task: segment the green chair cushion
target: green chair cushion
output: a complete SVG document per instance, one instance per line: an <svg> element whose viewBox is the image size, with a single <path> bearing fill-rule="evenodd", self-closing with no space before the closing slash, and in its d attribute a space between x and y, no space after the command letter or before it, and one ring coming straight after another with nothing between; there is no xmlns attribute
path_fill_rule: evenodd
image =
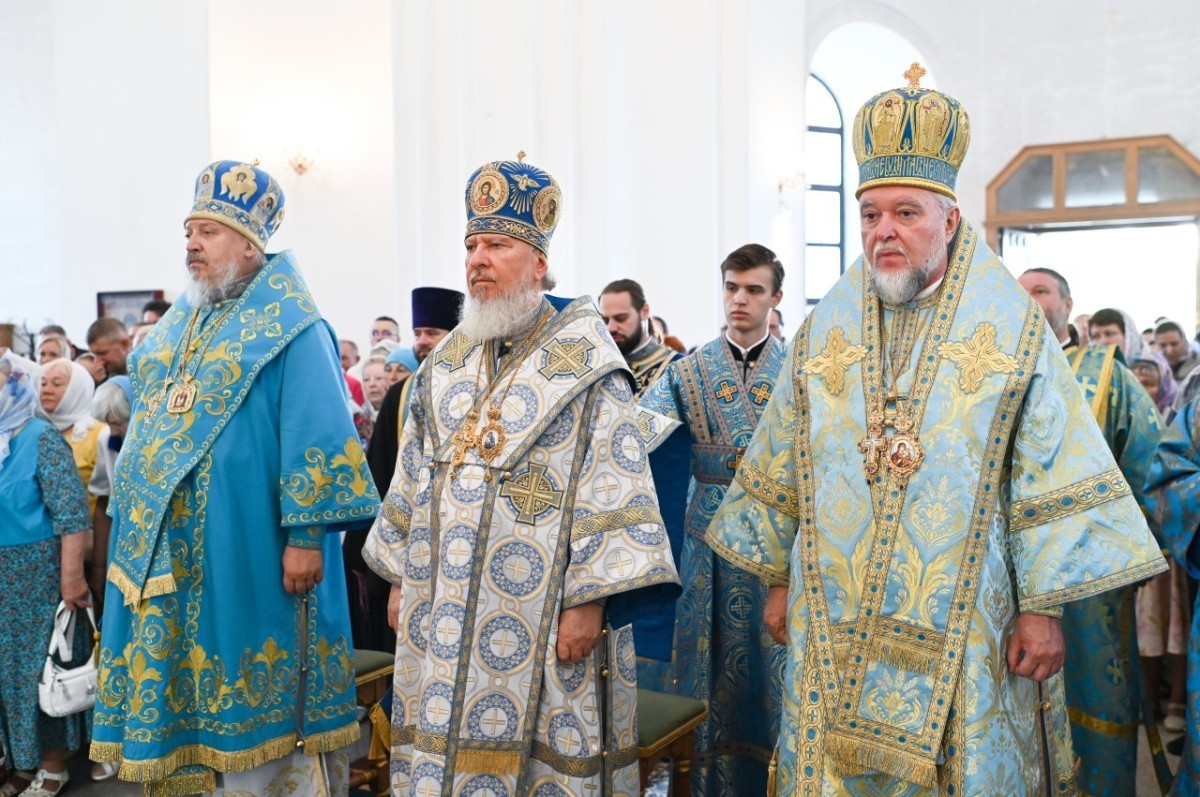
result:
<svg viewBox="0 0 1200 797"><path fill-rule="evenodd" d="M642 689L638 689L638 746L643 748L651 746L674 730L706 711L706 704L702 701L686 697Z"/></svg>
<svg viewBox="0 0 1200 797"><path fill-rule="evenodd" d="M388 653L370 650L356 650L354 656L354 669L356 678L379 670L394 665L394 656Z"/></svg>

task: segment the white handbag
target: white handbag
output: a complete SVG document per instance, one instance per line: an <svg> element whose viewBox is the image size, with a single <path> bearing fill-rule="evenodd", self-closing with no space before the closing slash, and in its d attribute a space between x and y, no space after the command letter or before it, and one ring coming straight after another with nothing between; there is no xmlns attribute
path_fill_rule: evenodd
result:
<svg viewBox="0 0 1200 797"><path fill-rule="evenodd" d="M56 652L62 661L69 662L73 657L73 642L77 612L69 610L61 601L56 611L55 620L48 653L39 684L39 704L43 712L52 717L63 717L93 708L97 685L97 672L93 657L89 657L85 663L75 668L67 668L54 662ZM96 628L93 610L89 605L85 611L92 628Z"/></svg>

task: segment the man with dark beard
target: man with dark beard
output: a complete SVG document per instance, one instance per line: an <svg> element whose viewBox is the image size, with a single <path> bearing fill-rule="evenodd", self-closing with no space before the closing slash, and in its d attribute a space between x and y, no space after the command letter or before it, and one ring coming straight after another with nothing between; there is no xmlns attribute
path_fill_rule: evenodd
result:
<svg viewBox="0 0 1200 797"><path fill-rule="evenodd" d="M389 615L397 634L391 773L393 794L511 794L583 795L602 791L637 793L636 672L630 628L618 628L601 641L606 604L652 600L656 593L677 594L678 586L633 410L631 377L589 298L567 301L541 295L554 285L546 258L551 236L563 213L559 186L545 171L518 160L484 164L467 183L466 277L469 293L461 324L437 346L416 374L394 480L363 554L370 567L393 584Z"/></svg>
<svg viewBox="0 0 1200 797"><path fill-rule="evenodd" d="M859 199L863 256L820 300L793 341L786 383L778 386L706 537L718 555L770 585L764 624L788 652L774 785L780 794L944 795L1076 793L1074 762L1063 689L1062 604L1143 580L1166 568L1137 502L1096 426L1066 359L1042 312L960 214L953 189L969 140L970 122L957 99L918 85L923 71L914 63L907 86L876 94L857 114L851 133L860 170Z"/></svg>
<svg viewBox="0 0 1200 797"><path fill-rule="evenodd" d="M640 284L632 279L622 279L612 282L604 288L599 297L598 304L601 316L609 332L633 374L637 385L636 397L640 397L664 372L669 363L681 356L658 341L649 331L651 311Z"/></svg>
<svg viewBox="0 0 1200 797"><path fill-rule="evenodd" d="M609 332L633 374L637 386L634 398L640 398L666 371L669 365L684 356L664 344L651 333L651 311L641 284L631 279L621 279L612 282L603 289L598 300L599 310ZM690 441L687 429L680 427L648 455L664 524L668 532L674 564L679 569L684 539L691 457ZM644 659L671 660L674 641L676 601L665 601L656 606L642 606L636 617L631 618L637 655Z"/></svg>
<svg viewBox="0 0 1200 797"><path fill-rule="evenodd" d="M346 794L348 761L342 749L359 738L346 593L337 531L373 519L379 502L350 416L334 333L320 316L290 253L266 254L266 245L281 221L284 196L277 182L257 166L222 160L204 168L196 182L195 204L185 223L190 285L129 358L134 410L113 478L109 510L113 518L91 758L120 765L120 778L144 782L149 793L187 794L215 791L265 794L301 786L300 795Z"/></svg>

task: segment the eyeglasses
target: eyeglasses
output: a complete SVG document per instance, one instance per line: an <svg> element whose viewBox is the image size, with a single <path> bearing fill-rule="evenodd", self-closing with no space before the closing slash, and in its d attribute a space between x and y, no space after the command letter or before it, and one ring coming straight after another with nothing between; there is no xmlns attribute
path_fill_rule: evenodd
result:
<svg viewBox="0 0 1200 797"><path fill-rule="evenodd" d="M371 335L373 339L386 338L392 339L396 338L396 334L390 330L372 330Z"/></svg>

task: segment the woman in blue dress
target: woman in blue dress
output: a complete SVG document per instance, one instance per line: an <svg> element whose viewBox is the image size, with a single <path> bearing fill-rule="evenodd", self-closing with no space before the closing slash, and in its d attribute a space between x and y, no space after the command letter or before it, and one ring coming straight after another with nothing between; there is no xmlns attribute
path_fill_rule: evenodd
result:
<svg viewBox="0 0 1200 797"><path fill-rule="evenodd" d="M48 797L60 791L67 781L65 760L69 752L86 743L89 711L63 718L51 718L38 708L38 682L49 643L57 604L63 599L72 610L90 602L83 567L90 530L86 494L67 443L55 427L34 415L37 398L30 374L6 357L0 357L0 597L0 742L5 762L0 774L0 796ZM83 634L80 626L75 648L77 662L87 654L78 643Z"/></svg>

